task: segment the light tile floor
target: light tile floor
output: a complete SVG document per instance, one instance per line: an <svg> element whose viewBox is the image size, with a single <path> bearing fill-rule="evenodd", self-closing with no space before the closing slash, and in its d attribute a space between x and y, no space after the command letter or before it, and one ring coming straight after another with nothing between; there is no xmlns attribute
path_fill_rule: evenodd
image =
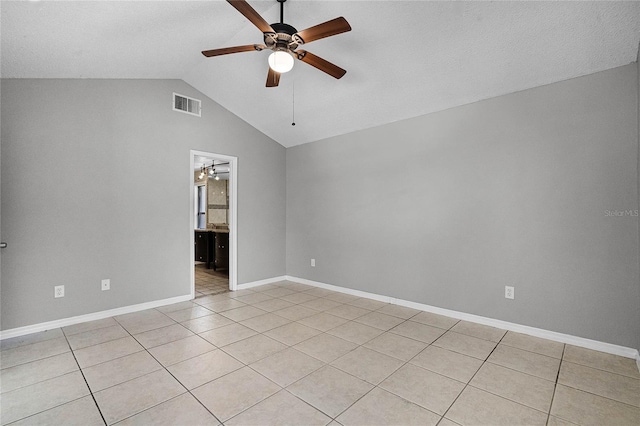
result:
<svg viewBox="0 0 640 426"><path fill-rule="evenodd" d="M207 269L205 263L201 262L196 262L195 265L194 275L195 287L195 296L198 297L209 295L218 294L229 291L229 278L227 270L222 270L214 271L213 268Z"/></svg>
<svg viewBox="0 0 640 426"><path fill-rule="evenodd" d="M633 360L428 313L289 282L282 282L242 291L215 294L223 285L203 283L196 300L1 341L0 424L33 425L197 425L201 424L250 425L372 425L383 424L406 425L640 425L640 374Z"/></svg>

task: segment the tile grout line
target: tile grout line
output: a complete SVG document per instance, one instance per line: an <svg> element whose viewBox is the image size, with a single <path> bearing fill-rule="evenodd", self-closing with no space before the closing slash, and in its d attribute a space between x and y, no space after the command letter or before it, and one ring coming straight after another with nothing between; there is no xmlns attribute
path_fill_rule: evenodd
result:
<svg viewBox="0 0 640 426"><path fill-rule="evenodd" d="M565 360L564 356L567 344L563 345L563 352L560 365L558 369L558 373L556 377L556 381L552 401L553 406L553 401L558 384L559 385L581 392L601 398L634 408L640 408L640 406L638 406L606 396L601 395L595 392L589 391L565 384L560 384L559 381L560 372L562 368L562 364L565 362L587 368L591 368L598 371L619 376L636 380L640 380L625 375L605 370L600 369L586 365ZM550 409L551 412L551 406Z"/></svg>
<svg viewBox="0 0 640 426"><path fill-rule="evenodd" d="M237 358L231 354L225 351L220 347L216 346L217 349L223 352L243 365L243 366L231 372L225 374L215 379L201 385L197 388L204 386L209 383L211 383L225 376L246 367L247 368L274 384L280 388L280 390L264 398L252 405L248 407L226 420L226 422L238 416L276 394L282 391L286 391L293 396L297 398L297 397L289 392L286 388L275 382L268 377L264 376L263 374L256 370L248 364ZM238 324L248 328L257 333L258 334L241 339L236 342L230 343L229 345L239 342L255 336L262 335L268 338L276 341L282 343L268 336L263 333L270 330L265 330L264 332L261 332L246 326L246 325L241 324L241 322L234 320L230 318L236 324ZM261 360L264 359L293 347L285 344L287 346L286 348L268 355L253 362L252 364ZM260 314L256 316L258 316L273 313L265 310L265 314ZM279 298L268 296L271 298L269 300L273 299L274 300L279 299ZM284 318L291 322L288 323L296 322L286 318ZM304 376L305 377L317 370L315 370ZM246 306L250 306L255 307L251 304L246 304ZM262 294L262 292L252 292L258 294ZM253 317L242 320L244 321L253 318ZM306 403L306 401L300 400L302 401L311 406L310 404ZM221 424L224 425L224 422L221 421ZM245 302L239 301L243 304ZM277 326L273 328L278 328ZM293 306L296 304L292 305ZM280 317L283 318L285 317Z"/></svg>
<svg viewBox="0 0 640 426"><path fill-rule="evenodd" d="M280 390L262 399L249 407L246 408L229 419L225 420L227 421L232 419L246 411L250 409L279 392L284 391L285 391L303 402L313 408L333 419L333 418L310 404L306 401L302 400L295 395L290 392L284 387L275 382L258 371L256 370L248 364L245 363L241 360L235 357L231 354L225 351L220 347L219 347L215 345L213 346L217 348L216 349L221 351L236 360L244 366L237 369L227 373L215 379L201 385L193 389L196 389L206 385L212 382L228 375L245 367L249 368L249 369L274 384L280 388ZM270 337L264 334L267 330L264 332L260 332L256 330L252 329L252 330L256 332L257 334L253 336L250 336L244 339L240 339L239 341L245 340L251 337L253 337L259 335L263 335L263 336L268 338L280 342L278 343L283 343L277 340ZM268 357L291 348L292 350L294 345L289 346L291 345L284 344L287 346L286 348L276 352L273 354L268 355L253 362L257 362ZM206 406L204 408L209 412L224 426L224 422L223 422L215 416L212 412L208 410ZM301 380L319 369L325 367L323 366L309 373L303 377L298 380ZM189 390L186 390L199 402L202 406L202 404L194 394ZM268 295L267 296L271 298L267 300L274 300L281 299L278 297L272 297ZM236 324L242 325L241 323L230 318L228 319L230 319ZM291 322L288 323L295 323L293 322L297 323L297 321L294 321L287 318L284 318ZM263 294L260 292L251 292L257 294ZM251 304L247 303L246 306L254 306ZM265 311L265 315L272 312ZM310 339L316 336L313 336L308 339L302 340L305 341ZM202 338L197 332L196 335L197 335ZM293 304L292 306L299 305L297 304ZM231 300L236 299L234 298L230 298ZM174 377L175 379L179 381L175 376ZM245 302L239 301L243 304ZM203 333L207 331L211 330L209 330L203 331ZM230 344L237 343L238 342L234 342ZM214 314L219 314L215 312L214 312ZM260 314L260 315L264 315L264 314ZM248 318L246 319L250 319L252 318ZM303 342L299 342L297 343L301 343ZM325 363L325 365L329 365L327 364ZM250 327L247 328L251 329ZM203 338L205 341L206 339ZM322 362L324 361L319 360ZM294 292L297 293L299 292ZM220 311L223 312L225 311ZM280 317L283 318L285 317ZM222 327L217 327L220 328ZM274 327L277 328L279 327ZM212 329L213 330L216 328Z"/></svg>
<svg viewBox="0 0 640 426"><path fill-rule="evenodd" d="M71 353L81 374L93 401L105 425L108 425L100 407L95 398L94 393L89 385L83 370L79 364L73 348L72 348L67 336L61 327L61 330L69 347Z"/></svg>
<svg viewBox="0 0 640 426"><path fill-rule="evenodd" d="M564 360L564 354L566 349L566 345L564 344L563 343L563 348L559 366L558 367L558 371L556 375L555 383L554 384L554 388L549 409L549 412L547 418L547 424L546 422L547 426L551 417L551 412L555 398L555 394L558 386L558 382L561 368L562 368L562 364Z"/></svg>
<svg viewBox="0 0 640 426"><path fill-rule="evenodd" d="M564 384L558 384L567 388L580 392L594 396L598 398L604 399L612 402L630 407L633 409L640 409L640 407L621 401L605 396L589 391L571 386ZM554 391L554 397L555 395L555 389Z"/></svg>
<svg viewBox="0 0 640 426"><path fill-rule="evenodd" d="M600 372L607 373L627 378L635 380L640 380L640 376L636 377L631 376L623 373L607 370L583 363L561 359L562 362L565 362L583 367L588 368L599 371ZM612 355L615 356L617 355Z"/></svg>
<svg viewBox="0 0 640 426"><path fill-rule="evenodd" d="M403 362L404 363L390 373L382 380L377 384L373 384L337 367L330 364L335 361L334 360L329 363L325 363L325 366L329 366L338 370L348 375L364 382L374 387L368 391L355 401L333 418L326 413L323 413L327 415L335 421L337 422L337 418L348 410L367 395L377 388L385 392L388 392L406 401L411 404L415 405L420 408L435 414L435 415L439 416L439 414L432 411L420 405L408 400L385 389L380 387L379 384L395 373L399 370L406 365L420 353L425 349L422 350L417 354L410 358L409 360L405 361L372 349L365 347L366 344L384 334L385 333L391 332L391 330L405 323L420 313L417 313L408 318L395 317L395 316L378 312L379 313L397 318L404 320L403 321L387 330L376 328L378 327L373 327L367 324L360 323L355 320L359 317L346 321L349 322L355 322L359 324L365 325L382 331L382 333L358 345L353 349L339 357L336 360L348 354L352 352L361 347L375 352L382 355L389 356L389 357ZM421 341L404 336L398 334L398 336L407 338L421 343L426 343ZM386 306L387 304L384 305L369 312L369 313L378 311ZM330 335L332 334L326 333L334 328L328 330L321 333L322 334L326 334L333 337L339 338L341 337ZM437 338L439 338L450 329L446 329L442 335ZM425 348L430 346L431 344L430 342ZM346 305L349 303L342 303L342 305ZM313 407L317 409L322 412L318 408L311 405ZM348 306L354 306L353 304ZM437 375L438 373L433 372ZM368 315L365 314L361 316ZM354 341L350 343L355 343ZM323 313L326 311L322 311ZM415 322L419 324L421 323ZM341 326L337 326L336 328ZM298 380L302 380L302 378Z"/></svg>
<svg viewBox="0 0 640 426"><path fill-rule="evenodd" d="M158 403L139 412L132 414L132 415L118 421L119 422L131 417L135 416L160 405L166 402L174 399L186 393L188 393L208 412L218 421L222 424L222 422L205 406L200 402L200 400L193 395L190 390L171 373L166 366L159 361L143 344L138 341L139 340L125 328L125 330L143 349L145 351L161 366L161 369L163 369L178 383L184 388L186 392L164 401ZM145 375L143 375L112 386L111 387L119 385L136 379ZM180 323L176 321L171 318L175 323L183 327L188 330L189 329L185 327ZM220 348L212 344L216 349L216 350ZM118 321L114 318L115 321L122 326ZM194 333L194 335L200 337L199 335ZM157 311L159 312L164 314L162 311ZM155 307L154 310L158 310ZM155 371L161 371L160 369ZM191 359L196 357L191 357ZM169 316L165 314L167 317ZM207 339L202 339L205 340ZM207 342L210 343L212 342ZM129 355L124 355L127 356ZM200 355L195 355L198 356ZM150 374L152 373L147 373ZM106 420L105 423L106 425Z"/></svg>
<svg viewBox="0 0 640 426"><path fill-rule="evenodd" d="M410 362L418 356L428 348L432 346L434 342L443 336L455 326L455 325L461 321L457 321L452 326L447 329L442 329L439 327L429 326L443 330L445 331L430 343L428 343L426 347L410 358L401 366L393 372L377 385L376 386L382 390L390 393L421 408L433 413L440 417L437 424L439 424L444 418L445 413L441 415L421 405L408 400L405 398L391 391L385 389L379 386L385 380L405 366L410 365L424 370L442 377L462 383L464 383L452 378L412 363ZM421 341L397 334L400 336L419 342L426 343ZM420 313L418 313L405 320L405 323L411 319ZM420 324L417 321L412 321ZM392 329L386 332L391 332ZM421 324L423 325L428 325L428 324ZM438 346L434 346L434 347L438 348ZM454 400L451 405L453 405Z"/></svg>
<svg viewBox="0 0 640 426"><path fill-rule="evenodd" d="M347 410L361 399L363 398L374 389L378 386L373 384L374 387L364 394L359 398L352 404L344 410L334 417L311 404L303 399L299 398L297 395L291 393L287 388L289 386L307 377L317 371L328 366L336 369L348 375L364 382L370 384L370 383L355 376L338 368L331 365L331 363L325 362L303 352L298 351L306 355L323 363L323 366L309 373L290 384L285 387L280 386L279 384L274 382L270 379L252 367L248 364L244 364L242 361L238 360L240 362L250 369L266 379L274 383L281 388L281 391L285 391L303 402L318 411L322 413L331 419L337 422L336 418ZM263 334L270 330L266 330L265 332L258 332L258 335L262 335L267 338L272 339L281 343L285 344L288 348L283 349L258 360L254 361L254 363L267 358L276 354L284 351L288 349L293 349L297 351L294 347L296 345L304 342L323 334L328 334L326 331L318 330L320 333L296 343L295 345L288 345L284 343ZM269 397L263 399L250 407L247 407L246 409L232 417L232 418L237 416L253 407L263 401L274 395L270 395ZM352 352L363 345L371 340L375 339L377 336L357 346L342 356ZM297 323L303 325L305 324L299 323L299 320L292 320L285 318L291 322L289 324L293 323ZM224 352L236 359L233 355ZM322 296L317 296L317 298L325 298ZM318 313L323 313L326 311L318 311ZM307 307L309 309L315 310L315 309ZM306 317L300 318L300 320L306 318ZM346 303L341 303L339 304L343 305ZM349 322L354 320L346 320ZM279 299L278 297L273 299ZM334 336L332 336L338 338L340 337ZM296 305L301 305L299 304L293 304ZM310 327L315 330L317 329ZM331 300L330 298L326 300ZM305 301L301 303L306 303ZM373 310L369 312L374 312ZM235 322L239 324L239 322ZM398 370L396 369L394 372ZM298 293L300 292L295 292ZM316 315L318 314L313 314ZM274 327L277 328L279 327ZM253 330L256 331L258 330ZM355 342L350 342L353 343Z"/></svg>
<svg viewBox="0 0 640 426"><path fill-rule="evenodd" d="M280 392L285 391L289 394L318 411L324 414L331 419L334 420L331 416L304 400L293 394L289 390L277 383L253 368L250 364L246 364L241 360L235 357L231 354L225 351L220 347L216 346L216 348L239 362L244 366L240 368L233 371L235 372L242 368L246 367L253 371L257 374L274 384L280 388L280 390L262 399L249 407L246 408L225 421L228 421L236 417L259 404L267 399ZM279 341L270 337L264 334L272 329L261 332L256 330L250 327L244 326L256 332L257 334L253 336L250 336L244 339L240 339L239 341L245 340L252 337L259 335L263 335L264 337L268 338L285 345L287 347L283 349L272 354L270 354L253 362L252 364L260 361L276 354L284 351L290 349L298 350L292 347L296 345L289 345L285 343ZM323 366L317 369L310 372L304 376L289 385L303 379L329 364L321 360L317 360L324 364ZM198 388L221 378L227 375L233 373L231 372L226 374L204 384L198 387ZM311 339L321 334L326 333L318 330L322 332L316 335L297 343L298 344ZM288 318L282 317L290 322L286 325L293 323L298 323L298 320L292 320ZM268 295L271 299L270 300L283 300L279 297L272 297ZM233 320L235 324L244 325L237 321ZM269 314L269 313L273 314L273 312L266 311L266 313L261 315ZM254 307L253 304L246 304L246 306L250 306ZM295 303L291 305L293 306L300 305L300 303L296 304ZM262 292L252 292L258 294L262 294ZM318 359L306 354L305 355L309 356L314 359ZM321 313L325 311L320 311L317 313ZM243 304L245 302L239 301ZM237 343L238 342L234 342L230 344ZM245 320L251 319L250 317ZM295 293L301 293L296 291ZM221 424L225 424L222 421ZM273 329L278 328L277 326ZM301 303L306 303L305 301Z"/></svg>
<svg viewBox="0 0 640 426"><path fill-rule="evenodd" d="M379 388L381 391L390 393L395 396L404 400L411 404L415 405L420 408L435 414L437 416L442 417L438 420L438 424L444 416L440 416L439 414L420 405L406 399L402 397L379 386L383 382L392 375L394 374L406 365L420 353L432 344L428 344L425 348L415 355L408 360L403 362L403 364L383 378L378 384L373 384L369 382L340 369L336 367L331 366L337 369L360 380L373 386L373 388L368 391L333 418L333 420L337 422L336 419L347 411L362 399L364 398L374 390ZM380 354L388 356L394 359L399 359L383 353L365 347L364 345L369 342L375 339L385 333L389 332L394 328L400 325L405 323L415 316L420 313L416 313L416 314L407 319L388 330L382 332L383 333L364 342L352 350L347 353L350 353L357 349L361 347L368 349ZM384 307L383 306L371 312L376 312ZM338 357L337 359L342 358Z"/></svg>
<svg viewBox="0 0 640 426"><path fill-rule="evenodd" d="M493 353L504 338L507 333L506 331L496 344L492 350L483 361L481 365L471 377L465 385L461 391L450 405L442 416L443 420L447 414L455 404L465 390L469 387L471 382L485 364L489 358Z"/></svg>
<svg viewBox="0 0 640 426"><path fill-rule="evenodd" d="M447 333L455 324L450 327L450 328L446 330L439 336L430 343L428 343L426 347L416 354L407 360L399 367L392 372L386 377L377 384L374 389L377 388L385 392L389 392L389 393L398 397L406 401L432 413L433 413L440 418L436 424L440 423L444 417L444 413L442 416L434 411L422 406L422 405L418 404L392 392L380 387L380 384L386 380L402 368L407 365L416 357L428 348L434 342ZM419 312L404 320L405 321L386 331L387 333L391 333L393 329L409 321L414 317L420 314ZM422 341L398 334L398 336L407 337L407 339L416 340L414 341L420 342ZM419 368L423 368L416 365L410 364ZM418 324L420 324L416 321L412 321ZM433 372L435 374L439 374L434 372ZM422 324L425 325L427 324ZM374 350L376 349L371 349ZM425 370L428 371L430 370ZM447 376L442 376L445 377Z"/></svg>
<svg viewBox="0 0 640 426"><path fill-rule="evenodd" d="M435 342L443 336L448 332L451 331L454 326L460 322L460 320L458 320L447 329L442 329L444 332L439 336L431 342L422 350L408 360L399 368L392 373L393 374L406 365L409 364L416 367L437 375L440 376L463 383L458 380L452 378L431 370L427 369L415 364L411 364L411 361L414 359L428 348ZM429 409L418 404L408 400L401 396L394 393L383 388L379 388L392 394L417 406L435 414L440 417L437 424L441 423L449 409L455 402L459 396L464 390L466 387L466 383L465 385L458 395L450 405L448 409L441 415ZM405 320L405 322L410 321L410 319L420 314L418 313L413 316ZM439 348L437 345L433 347ZM415 339L411 339L417 341L421 342ZM377 384L376 387L380 387ZM387 378L391 376L390 374ZM435 327L436 328L441 328L439 327ZM419 322L413 321L417 323ZM410 339L410 337L406 337ZM429 324L422 324L427 325Z"/></svg>
<svg viewBox="0 0 640 426"><path fill-rule="evenodd" d="M508 367L503 366L489 361L490 354L479 369L487 363L494 365L519 373L544 380L554 383L554 390L548 412L546 412L547 415L547 423L549 419L554 396L555 396L555 391L557 387L557 382L560 372L560 363L556 377L555 382L529 373L524 372ZM477 373L469 380L468 386L481 390L501 398L534 410L544 413L546 413L541 410L522 403L506 397L487 390L481 389L471 385L471 381ZM612 400L613 401L619 402L624 404L624 402L619 401L579 389L568 386L574 389ZM514 347L518 349L535 354L546 356L550 358L559 359L520 348ZM502 338L501 340L491 353L493 353L499 344L502 343ZM563 355L564 353L564 343L563 345ZM564 361L560 358L561 363ZM514 346L506 345L512 347Z"/></svg>
<svg viewBox="0 0 640 426"><path fill-rule="evenodd" d="M67 353L69 352L64 352L60 353L46 356L30 361L25 362L18 364L13 365L9 367L4 368L0 368L0 371L5 371L18 367L24 366L31 363L41 361L59 356ZM4 391L1 393L11 392L18 389L24 388L24 387L33 385L49 379L45 379L28 385L19 386L18 388L13 389L9 391ZM72 350L70 349L69 353Z"/></svg>

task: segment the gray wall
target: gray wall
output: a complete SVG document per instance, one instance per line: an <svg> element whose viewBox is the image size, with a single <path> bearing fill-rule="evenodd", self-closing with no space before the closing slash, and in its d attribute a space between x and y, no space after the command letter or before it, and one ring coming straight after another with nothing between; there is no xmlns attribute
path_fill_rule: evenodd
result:
<svg viewBox="0 0 640 426"><path fill-rule="evenodd" d="M638 207L637 169L638 159L637 66L631 65L415 118L287 149L287 274L298 277L635 348L640 347L638 244L638 218L633 216L606 216L606 211L634 210ZM504 285L515 285L515 300L504 299ZM310 268L310 258L315 258L318 266Z"/></svg>
<svg viewBox="0 0 640 426"><path fill-rule="evenodd" d="M10 244L2 253L1 326L6 329L187 294L190 290L190 270L194 265L189 257L190 213L190 148L238 157L238 284L284 275L285 268L285 149L183 82L176 80L1 80L2 142L1 148L2 238ZM171 111L171 100L174 92L203 99L203 118ZM66 297L53 299L53 286L65 284ZM111 278L111 291L100 292L101 278Z"/></svg>

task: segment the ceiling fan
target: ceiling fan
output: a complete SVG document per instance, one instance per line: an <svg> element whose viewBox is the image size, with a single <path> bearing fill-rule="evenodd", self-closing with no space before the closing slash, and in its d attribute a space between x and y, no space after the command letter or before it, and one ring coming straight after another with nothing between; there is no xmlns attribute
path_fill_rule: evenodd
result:
<svg viewBox="0 0 640 426"><path fill-rule="evenodd" d="M294 63L294 58L306 63L338 79L345 75L345 70L305 50L295 50L302 45L317 40L350 31L351 27L344 17L340 17L300 31L283 21L283 7L286 0L277 0L280 4L280 22L269 25L245 0L227 0L227 2L242 14L262 32L264 37L264 44L254 44L202 51L203 56L210 57L236 53L268 49L274 51L269 57L269 66L266 87L278 87L280 75L291 70Z"/></svg>

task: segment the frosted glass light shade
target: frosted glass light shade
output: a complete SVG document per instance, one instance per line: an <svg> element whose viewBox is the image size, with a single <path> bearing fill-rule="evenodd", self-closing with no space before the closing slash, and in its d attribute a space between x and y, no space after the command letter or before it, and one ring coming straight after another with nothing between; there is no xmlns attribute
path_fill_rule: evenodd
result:
<svg viewBox="0 0 640 426"><path fill-rule="evenodd" d="M268 61L270 68L279 73L285 73L289 71L293 68L294 63L294 59L290 53L283 51L276 51L269 55Z"/></svg>

